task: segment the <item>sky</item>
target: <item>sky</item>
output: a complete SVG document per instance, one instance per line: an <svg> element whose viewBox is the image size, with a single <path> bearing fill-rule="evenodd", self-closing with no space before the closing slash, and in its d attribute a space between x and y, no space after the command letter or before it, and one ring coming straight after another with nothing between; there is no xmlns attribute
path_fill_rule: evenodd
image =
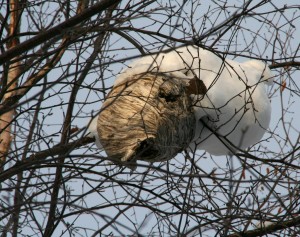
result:
<svg viewBox="0 0 300 237"><path fill-rule="evenodd" d="M288 132L291 143L296 143L298 138L300 124L297 121L300 115L299 106L299 96L297 99L297 94L289 93L299 87L299 82L297 79L299 76L299 72L294 72L291 76L295 81L291 81L284 76L280 76L281 70L272 70L276 78L276 83L268 89L270 98L272 105L272 114L269 133L266 133L260 144L260 152L254 153L263 158L272 158L275 153L288 152L291 150L291 146L285 143L285 128L281 125L282 114L284 114L284 124L292 123ZM246 29L238 33L232 41L232 48L225 44L226 39L216 48L225 53L227 49L239 51L241 56L236 56L228 55L228 58L242 62L248 59L242 55L256 57L260 56L266 60L272 58L271 42L275 39L274 32L270 29L258 18L258 20L248 19L243 20L240 25ZM241 175L241 164L239 160L233 157L212 157L208 154L203 155L203 152L198 151L199 156L196 161L204 172L211 173L214 169L222 177L227 177L226 170L228 171L228 164L231 163L233 169L237 169L236 175ZM293 51L299 46L299 21L294 22L295 29L287 24L285 17L293 17L293 14L287 14L269 18L275 23L273 24L282 25L282 29L290 28L290 32L294 36L286 40L289 45L284 53L288 55L293 55ZM267 185L263 182L260 182L260 175L267 174L269 168L268 165L258 165L254 171L245 172L246 179L257 179L256 192L261 199L268 196L271 185ZM198 12L205 12L208 6L198 6L195 11L195 16L191 16L195 22L197 26L205 32L202 22L203 18L199 20L196 16ZM211 20L206 22L206 28L209 29L209 23L217 24L223 21L224 16L216 16L218 11L211 11ZM141 208L134 213L127 215L136 217L136 223L139 223L140 218L152 212ZM174 168L174 172L180 172L174 167L182 165L182 155L178 155L177 159L169 161L170 167ZM124 50L115 57L122 58L130 57L139 53L135 51ZM117 49L121 46L126 49L127 44L123 41L113 40L113 48ZM151 230L156 222L155 218L149 218L150 224L144 226L143 231ZM287 192L287 184L282 183L282 187L276 186L276 191L282 194ZM287 79L287 88L280 93L278 84ZM215 191L215 195L220 195L220 199L217 203L222 207L226 195L222 196L219 191ZM181 28L172 32L172 36L182 37L183 32ZM148 25L147 20L141 19L137 19L134 25ZM203 182L209 187L213 186L211 179L207 179L203 178ZM164 185L163 179L158 179L154 181L154 186ZM285 41L285 34L279 31L277 36L280 40ZM240 189L241 193L249 188L252 184L249 182ZM188 17L190 17L187 9L187 18L179 23L189 24ZM282 56L278 45L278 52L275 52L275 58ZM180 223L180 215L173 219L175 223ZM124 223L128 221L127 217L119 217ZM119 72L120 68L119 65L112 65L115 66L115 71ZM208 44L215 39L211 38L203 43ZM172 207L162 205L161 208L167 210ZM206 232L207 236L212 236L213 230ZM259 11L265 11L270 5L263 7ZM193 226L193 220L190 220L190 225L187 229ZM250 51L240 51L245 49L245 45L250 45L246 48ZM291 176L298 178L298 172ZM112 80L108 80L107 84L111 85ZM289 110L283 112L282 107ZM154 47L153 53L158 50ZM198 203L201 198L194 201ZM274 214L279 210L274 209ZM123 64L121 68L127 68ZM119 196L123 197L122 191ZM137 170L144 170L141 167ZM213 17L217 17L213 22ZM151 27L155 29L155 24ZM111 212L110 208L107 212ZM126 60L125 65L128 64ZM150 26L147 30L151 29Z"/></svg>
<svg viewBox="0 0 300 237"><path fill-rule="evenodd" d="M252 186L260 200L268 196L272 183L266 184L260 175L266 175L271 168L272 177L277 180L273 167L253 162L254 168L243 173L241 160L231 156L214 156L198 151L192 160L181 154L167 163L154 163L152 168L148 168L148 163L140 162L141 166L131 175L128 169L117 175L119 168L100 158L106 154L97 149L95 144L75 151L69 162L79 168L89 168L96 173L83 173L84 182L78 171L66 185L74 204L67 212L73 212L77 210L76 204L91 208L100 207L94 215L87 212L65 218L65 221L74 226L72 232L85 235L83 228L91 228L87 235L93 233L93 229L101 228L108 221L124 209L124 213L119 216L118 220L123 226L112 225L106 228L103 234L113 233L115 237L121 234L116 229L124 233L132 233L127 227L131 228L135 225L140 233L156 232L161 228L171 225L167 220L159 217L150 210L139 206L135 196L151 206L167 212L177 211L175 207L163 200L164 198L183 205L185 199L190 196L189 202L198 207L195 211L218 207L221 211L215 210L209 215L202 215L215 220L224 211L223 207L230 196L221 188L235 188L235 184L225 181L215 184L210 175L226 179L236 179L246 176L238 192L240 198L251 203L253 197L248 192ZM259 16L254 16L238 22L241 27L232 27L213 48L223 53L228 52L227 58L242 62L249 57L262 57L268 64L273 56L277 58L294 54L299 47L300 31L299 10L294 9L285 14L264 14L268 21ZM230 1L227 5L227 11L219 11L222 1L209 4L192 5L191 1L181 10L176 10L181 3L177 1L157 1L157 5L151 4L145 9L149 11L161 6L160 14L151 14L132 20L128 26L161 33L180 39L184 38L199 37L206 34L212 26L220 24L241 5L244 1ZM300 117L299 83L300 71L292 71L289 79L289 73L280 74L286 69L272 70L276 77L274 85L268 89L272 107L272 116L269 130L255 150L254 154L262 158L272 158L281 153L285 154L291 150L291 144L299 143ZM116 34L112 34L108 42L109 46L108 51L99 57L98 62L101 67L97 65L91 70L80 91L72 125L85 129L92 115L99 111L102 102L120 72L133 61L127 58L140 57L141 53L128 41ZM68 50L61 63L72 64L68 70L55 69L47 77L48 82L59 81L48 90L43 105L44 109L40 118L41 130L44 140L38 145L43 149L59 141L61 125L64 120L71 86L65 85L65 80L74 80L72 73L78 70L74 63L78 53L82 64L90 54L92 47L85 51L75 48ZM138 42L144 45L148 54L175 46L171 40L158 40L154 37L148 37L138 32L126 28L125 32ZM172 216L173 224L186 231L198 223L195 218L179 214ZM19 123L26 129L20 131L19 138L26 137L26 130L31 125L26 113L20 115ZM284 196L289 191L287 180L282 178L282 184L276 186L276 191ZM136 207L125 210L126 206L111 207L107 204L114 202L134 203ZM285 4L278 1L276 7L270 2L255 12L268 11ZM68 232L65 232L67 224L60 224L56 232L57 236L68 236ZM213 35L200 42L207 46L214 42L219 35ZM299 173L291 170L289 176L299 180ZM214 230L205 231L204 226L202 230L208 236L213 236ZM286 88L280 93L280 84L286 80ZM170 10L163 7L168 3L176 6ZM289 5L298 5L298 0L288 1ZM276 32L270 25L280 26L280 30ZM28 97L36 95L37 90L32 90ZM209 193L213 200L203 200ZM23 233L31 234L31 230L24 228ZM272 49L272 43L276 42L276 53ZM43 215L37 212L35 217L43 219ZM71 75L67 78L62 77L66 71ZM92 45L92 40L87 40L85 45ZM230 176L229 168L233 170L234 177ZM152 191L142 190L136 184ZM297 19L290 24L289 20L293 18ZM172 14L173 18L168 18L166 14ZM197 176L193 179L189 178L191 174ZM46 108L55 104L51 110ZM285 139L287 132L290 140ZM50 171L45 168L41 173ZM274 208L273 213L277 213L278 209ZM253 5L260 1L251 1ZM192 22L195 28L189 28ZM48 21L46 16L41 21ZM73 173L66 170L66 175ZM21 81L27 79L25 74ZM43 10L51 11L51 7ZM231 56L230 52L238 52ZM167 192L168 187L173 193ZM109 90L103 91L103 86ZM252 203L254 209L258 206ZM78 137L84 134L79 132ZM130 184L125 186L123 182Z"/></svg>

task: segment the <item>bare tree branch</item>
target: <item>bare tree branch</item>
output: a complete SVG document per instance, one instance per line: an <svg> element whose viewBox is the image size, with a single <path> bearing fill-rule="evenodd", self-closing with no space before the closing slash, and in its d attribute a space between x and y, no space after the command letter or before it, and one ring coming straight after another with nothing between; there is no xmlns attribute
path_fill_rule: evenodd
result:
<svg viewBox="0 0 300 237"><path fill-rule="evenodd" d="M300 218L299 216L292 219L293 220L282 221L278 223L271 224L263 227L248 231L230 234L229 233L228 237L255 237L262 236L266 235L271 234L279 230L283 230L289 228L289 227L298 226L300 223ZM264 225L264 223L261 224Z"/></svg>
<svg viewBox="0 0 300 237"><path fill-rule="evenodd" d="M300 62L296 61L291 61L289 62L275 63L271 65L269 65L270 69L282 68L293 67L300 67Z"/></svg>
<svg viewBox="0 0 300 237"><path fill-rule="evenodd" d="M101 0L100 2L86 9L79 14L56 26L45 31L30 39L23 42L16 47L12 48L13 49L8 50L0 55L0 65L1 65L14 57L23 53L45 42L54 37L59 36L63 37L64 35L68 34L68 30L72 32L71 28L80 23L86 20L113 5L117 2L115 1L107 0Z"/></svg>
<svg viewBox="0 0 300 237"><path fill-rule="evenodd" d="M0 74L0 126L1 130L0 153L2 159L0 177L0 236L93 236L98 235L113 236L117 235L160 236L296 236L300 230L298 209L300 205L299 170L300 129L299 124L300 91L299 70L300 47L299 42L300 14L298 0L291 0L287 3L263 0L251 1L211 1L189 0L185 1L151 0L145 1L127 0L33 1L11 0L0 2ZM162 70L168 65L169 75L177 75L189 94L195 95L199 88L199 82L186 77L192 74L194 78L213 82L192 107L200 113L216 113L216 118L200 117L199 130L217 138L210 144L212 153L220 144L229 147L231 152L222 156L213 155L201 147L202 140L195 149L170 128L173 123L164 123L164 110L161 106L156 117L147 120L146 111L149 107L143 106L129 118L122 111L127 109L116 103L117 99L133 98L131 107L136 105L134 101L142 100L150 89L153 93L154 86L141 80L136 94L130 83L124 84L124 94L113 95L113 91L117 91L116 78L119 82L125 74L119 74L132 67L138 71L147 67L152 61L165 63L150 66L154 70ZM154 152L134 137L136 128L126 122L134 116L142 121L140 131L150 138L147 124L161 123L171 137L183 140L184 148L179 148L178 143L164 146L167 161L159 162L139 158L155 156ZM242 117L250 114L255 126L262 129L264 137L254 145L243 149L232 140L231 132L237 132ZM107 109L108 116L105 122L106 128L114 127L115 131L104 141L100 134L102 148L97 149L94 138L86 136L87 124L91 125L92 117L99 116L107 104L114 105ZM137 156L127 156L136 159L137 167L134 171L117 161L113 155L121 152L121 147L137 149ZM166 91L168 83L164 81L165 85L157 97L169 100L171 108L178 94ZM270 127L265 127L258 115L263 111L269 112L269 100L272 108ZM272 72L256 76L258 62L247 60L259 60L268 64ZM193 48L200 47L216 56L214 61L204 54L195 55L189 51ZM231 93L232 80L239 80L243 87L241 93ZM237 98L241 98L240 107L225 113L223 107L229 106ZM183 53L177 50L183 46L188 49L179 66L177 56ZM253 131L251 127L240 130L241 145L245 134ZM253 99L258 89L264 94L261 101ZM175 150L175 157L168 160L168 152ZM221 87L218 93L208 93L217 86ZM15 1L20 4L19 11L12 8ZM223 116L229 121L217 127ZM133 139L128 146L124 140L127 136ZM218 99L223 106L215 105L213 99ZM227 130L227 123L232 123L235 128ZM229 80L218 81L223 74ZM180 115L183 108L173 108ZM265 80L265 75L272 76L272 80ZM260 80L252 84L253 76ZM118 141L110 151L114 141L112 137ZM116 119L123 122L117 127Z"/></svg>

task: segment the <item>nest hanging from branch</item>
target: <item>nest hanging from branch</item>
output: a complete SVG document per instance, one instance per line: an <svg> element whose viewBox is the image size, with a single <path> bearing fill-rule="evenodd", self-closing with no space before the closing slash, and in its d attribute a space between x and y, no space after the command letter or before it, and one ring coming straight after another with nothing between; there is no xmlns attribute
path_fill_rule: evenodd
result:
<svg viewBox="0 0 300 237"><path fill-rule="evenodd" d="M158 73L146 73L132 76L126 79L126 82L116 86L112 90L108 95L101 109L98 119L97 126L97 130L101 144L109 157L118 164L131 165L135 165L136 160L142 160L153 162L169 160L188 147L189 144L194 137L195 127L195 117L190 96L192 94L203 94L207 91L204 85L199 79L195 78L191 80L173 77L166 74Z"/></svg>

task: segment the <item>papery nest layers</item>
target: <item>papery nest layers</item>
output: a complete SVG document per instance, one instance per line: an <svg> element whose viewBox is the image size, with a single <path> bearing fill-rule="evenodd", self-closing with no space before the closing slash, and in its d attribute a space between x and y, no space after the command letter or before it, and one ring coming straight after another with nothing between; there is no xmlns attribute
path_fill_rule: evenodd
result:
<svg viewBox="0 0 300 237"><path fill-rule="evenodd" d="M106 152L109 158L118 163L130 163L134 164L137 160L142 160L153 162L169 160L188 147L189 144L194 137L195 129L195 117L192 104L191 93L204 94L206 90L205 86L199 79L195 78L190 80L174 77L167 74L159 73L146 73L132 76L126 80L126 82L114 87L107 97L102 106L97 125L97 130L101 144Z"/></svg>

